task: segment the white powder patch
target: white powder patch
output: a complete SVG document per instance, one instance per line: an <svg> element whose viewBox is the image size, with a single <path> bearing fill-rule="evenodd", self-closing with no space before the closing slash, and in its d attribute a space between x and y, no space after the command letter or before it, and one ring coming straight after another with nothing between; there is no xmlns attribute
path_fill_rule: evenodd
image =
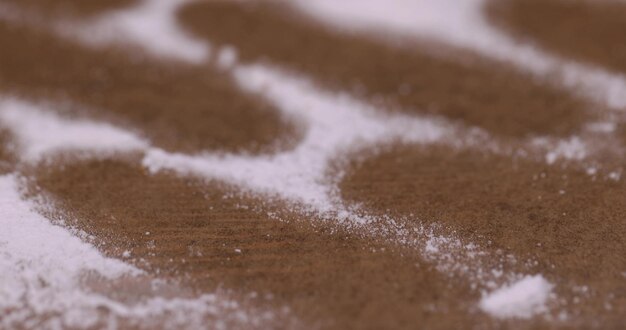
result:
<svg viewBox="0 0 626 330"><path fill-rule="evenodd" d="M538 49L533 45L521 43L504 34L488 24L482 12L485 0L391 0L387 1L371 0L346 0L342 1L326 0L295 0L290 3L304 12L324 22L343 28L368 31L386 31L403 35L412 35L422 38L431 38L457 46L467 48L501 61L511 62L520 67L533 73L550 79L556 77L564 84L576 92L583 91L586 96L616 109L626 110L626 78L621 74L611 73L591 65L581 64Z"/></svg>
<svg viewBox="0 0 626 330"><path fill-rule="evenodd" d="M82 24L80 26L70 25L62 31L69 35L76 35L84 42L95 45L120 42L139 46L152 54L157 56L183 60L195 63L201 63L208 59L210 53L208 44L192 38L176 24L176 19L172 13L183 4L191 2L189 0L144 0L138 6L128 9L124 9L101 16L96 23Z"/></svg>
<svg viewBox="0 0 626 330"><path fill-rule="evenodd" d="M147 143L133 134L123 130L107 124L89 121L64 119L48 111L44 111L38 105L14 99L0 99L0 124L11 131L15 137L20 148L20 156L24 161L33 162L39 161L43 156L53 152L72 150L80 150L98 153L117 151L126 152L145 148Z"/></svg>
<svg viewBox="0 0 626 330"><path fill-rule="evenodd" d="M527 276L516 282L508 286L503 287L484 296L480 302L480 308L485 312L495 317L502 318L516 317L519 318L529 318L538 313L545 312L547 309L546 304L550 297L553 285L540 275Z"/></svg>

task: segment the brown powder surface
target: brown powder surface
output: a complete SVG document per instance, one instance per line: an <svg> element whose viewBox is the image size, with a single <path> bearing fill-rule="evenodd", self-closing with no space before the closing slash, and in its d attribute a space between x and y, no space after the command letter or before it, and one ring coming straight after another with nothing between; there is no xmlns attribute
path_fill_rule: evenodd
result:
<svg viewBox="0 0 626 330"><path fill-rule="evenodd" d="M500 0L489 1L486 10L487 15L493 24L522 39L529 40L564 56L585 62L595 63L613 70L626 72L626 38L624 34L626 30L626 4L620 1L602 0L595 1L583 0Z"/></svg>
<svg viewBox="0 0 626 330"><path fill-rule="evenodd" d="M425 223L440 223L464 237L479 243L498 255L512 253L519 260L520 268L540 273L556 284L560 297L570 300L573 322L579 321L592 326L596 321L605 326L621 324L626 311L626 282L624 278L626 267L626 220L626 191L623 180L615 181L608 178L605 172L592 177L581 171L558 165L553 166L471 150L461 151L441 146L426 147L399 147L366 160L353 169L341 184L342 194L348 201L362 203L365 208L399 216L413 215ZM589 290L583 294L578 291L584 285ZM580 304L572 303L578 297Z"/></svg>
<svg viewBox="0 0 626 330"><path fill-rule="evenodd" d="M536 134L552 134L563 135L575 132L587 117L584 113L585 105L566 94L542 85L502 64L490 62L459 50L449 50L460 62L428 55L432 47L428 44L410 46L411 42L399 41L403 47L396 47L391 39L386 43L327 29L285 8L275 4L244 2L211 1L187 5L180 11L181 23L196 34L207 38L216 45L235 45L244 61L265 60L303 72L316 78L333 89L338 88L372 99L377 102L396 104L405 110L440 115L481 127L497 135L518 137Z"/></svg>
<svg viewBox="0 0 626 330"><path fill-rule="evenodd" d="M212 69L208 66L197 66L165 62L150 61L139 53L127 54L117 50L105 49L90 49L68 40L63 40L41 31L0 21L0 45L11 45L10 51L0 51L0 90L28 99L38 99L60 103L69 102L90 109L93 116L120 124L138 128L157 145L171 151L192 152L211 150L266 152L287 148L295 142L299 134L296 127L280 116L278 111L259 98L240 92L229 76Z"/></svg>
<svg viewBox="0 0 626 330"><path fill-rule="evenodd" d="M0 175L8 174L13 170L16 162L16 157L14 153L14 148L12 139L10 134L5 128L0 128Z"/></svg>
<svg viewBox="0 0 626 330"><path fill-rule="evenodd" d="M413 253L400 251L374 240L356 238L343 230L322 225L314 227L307 221L280 221L268 218L263 211L253 210L260 207L257 201L229 194L227 188L164 174L151 176L132 162L106 160L84 162L38 171L36 183L45 193L53 197L75 225L98 238L100 249L113 256L120 257L125 250L131 251L131 260L153 273L180 279L187 285L201 291L210 292L220 286L240 292L256 292L261 296L274 296L268 304L287 305L301 319L311 326L340 329L413 328L417 325L435 329L462 327L469 322L478 325L498 324L474 309L474 304L479 297L461 281L451 280L439 273Z"/></svg>

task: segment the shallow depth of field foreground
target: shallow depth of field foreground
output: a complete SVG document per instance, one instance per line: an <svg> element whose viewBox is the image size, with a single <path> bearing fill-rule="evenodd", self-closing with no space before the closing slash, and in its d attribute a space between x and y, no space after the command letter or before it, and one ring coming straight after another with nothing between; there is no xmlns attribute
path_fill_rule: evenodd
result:
<svg viewBox="0 0 626 330"><path fill-rule="evenodd" d="M626 2L617 0L0 0L0 329L625 329L626 323Z"/></svg>

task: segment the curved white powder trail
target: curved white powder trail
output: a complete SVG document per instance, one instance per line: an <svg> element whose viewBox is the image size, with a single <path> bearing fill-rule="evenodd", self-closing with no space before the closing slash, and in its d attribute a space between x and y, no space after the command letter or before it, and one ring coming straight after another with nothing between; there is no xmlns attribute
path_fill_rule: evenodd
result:
<svg viewBox="0 0 626 330"><path fill-rule="evenodd" d="M327 177L330 163L339 156L362 147L397 141L415 143L430 143L441 139L452 132L449 128L434 119L399 115L388 116L378 113L370 106L345 95L336 95L321 91L305 80L265 66L253 65L236 67L234 75L239 85L248 92L261 94L287 115L300 120L306 125L306 134L295 149L273 155L262 156L230 155L214 155L194 156L178 154L170 154L160 150L152 150L145 157L143 164L153 171L165 168L183 172L190 172L212 178L226 180L257 192L278 196L285 200L305 205L313 211L323 214L331 212L335 215L342 210L338 210L339 204L333 197L334 187Z"/></svg>
<svg viewBox="0 0 626 330"><path fill-rule="evenodd" d="M292 0L291 4L320 21L343 28L370 31L386 31L402 35L433 39L453 45L473 50L485 56L511 63L534 74L550 79L555 78L576 93L582 92L587 97L617 110L626 110L626 79L624 75L610 72L592 65L575 62L537 48L532 45L520 43L489 25L483 14L482 9L486 0L346 0L341 1L327 0Z"/></svg>

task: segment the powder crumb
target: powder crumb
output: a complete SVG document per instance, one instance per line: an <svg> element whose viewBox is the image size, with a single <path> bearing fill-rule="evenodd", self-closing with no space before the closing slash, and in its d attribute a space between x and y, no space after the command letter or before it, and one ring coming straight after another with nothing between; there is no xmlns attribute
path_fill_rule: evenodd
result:
<svg viewBox="0 0 626 330"><path fill-rule="evenodd" d="M230 46L225 46L220 49L217 55L217 66L223 70L227 70L233 67L237 63L238 59L238 55L237 51L234 47Z"/></svg>
<svg viewBox="0 0 626 330"><path fill-rule="evenodd" d="M597 169L594 167L590 167L586 169L586 171L587 175L592 176L597 174Z"/></svg>
<svg viewBox="0 0 626 330"><path fill-rule="evenodd" d="M621 173L617 171L615 171L610 173L609 172L608 177L609 179L615 181L619 181L621 177Z"/></svg>
<svg viewBox="0 0 626 330"><path fill-rule="evenodd" d="M511 317L522 318L529 318L535 315L546 311L546 303L552 291L553 285L540 275L527 276L516 282L498 289L484 296L480 302L480 308L485 312L497 318L507 318Z"/></svg>

